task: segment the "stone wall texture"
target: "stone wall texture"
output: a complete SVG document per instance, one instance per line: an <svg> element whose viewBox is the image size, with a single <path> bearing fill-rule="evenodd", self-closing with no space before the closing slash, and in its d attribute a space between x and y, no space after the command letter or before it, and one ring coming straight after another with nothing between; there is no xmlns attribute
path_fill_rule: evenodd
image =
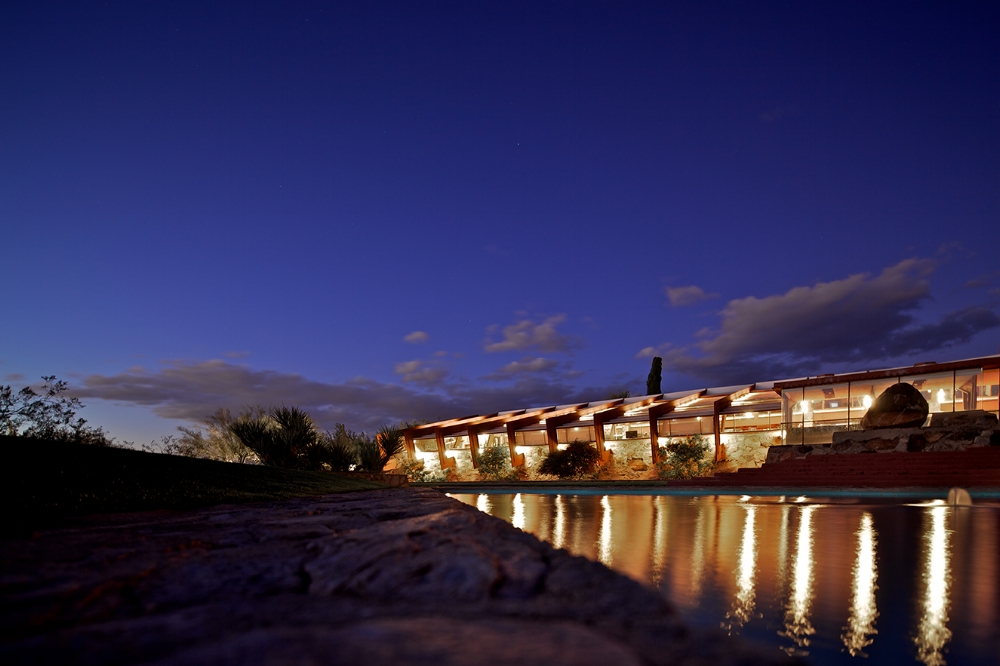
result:
<svg viewBox="0 0 1000 666"><path fill-rule="evenodd" d="M0 562L0 663L149 664L222 664L499 665L770 664L798 663L781 653L764 652L714 631L693 631L685 626L670 603L657 593L594 562L560 551L505 523L427 488L359 492L254 505L224 506L185 512L155 512L92 517L1 542Z"/></svg>
<svg viewBox="0 0 1000 666"><path fill-rule="evenodd" d="M932 415L930 424L926 427L904 428L886 428L866 430L836 432L833 436L833 443L828 445L776 446L768 450L766 463L774 463L791 458L816 455L867 453L957 451L994 445L1000 447L1000 426L996 415L979 410Z"/></svg>

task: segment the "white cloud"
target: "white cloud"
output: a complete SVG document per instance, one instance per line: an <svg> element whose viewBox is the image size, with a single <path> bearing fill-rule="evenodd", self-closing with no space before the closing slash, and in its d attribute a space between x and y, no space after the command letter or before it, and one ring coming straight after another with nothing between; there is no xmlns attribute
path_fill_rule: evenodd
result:
<svg viewBox="0 0 1000 666"><path fill-rule="evenodd" d="M702 301L716 298L720 295L716 293L707 293L700 287L692 285L677 287L665 287L664 292L667 296L671 307L678 307L692 305Z"/></svg>
<svg viewBox="0 0 1000 666"><path fill-rule="evenodd" d="M405 335L403 339L406 343L417 344L425 343L429 340L429 336L426 332L417 330Z"/></svg>
<svg viewBox="0 0 1000 666"><path fill-rule="evenodd" d="M507 379L517 375L521 375L546 372L550 371L559 365L557 361L540 357L525 357L518 361L514 361L504 366L491 375L487 375L486 378L496 380Z"/></svg>
<svg viewBox="0 0 1000 666"><path fill-rule="evenodd" d="M413 360L396 364L394 368L394 372L401 377L402 381L430 385L440 382L449 373L448 369L444 367L435 361Z"/></svg>
<svg viewBox="0 0 1000 666"><path fill-rule="evenodd" d="M504 327L502 333L503 339L499 341L494 341L489 338L484 342L484 350L489 353L513 351L521 351L534 348L542 352L565 352L579 344L573 337L558 333L555 327L565 321L565 315L557 315L548 318L539 323L529 319L524 319L517 323Z"/></svg>

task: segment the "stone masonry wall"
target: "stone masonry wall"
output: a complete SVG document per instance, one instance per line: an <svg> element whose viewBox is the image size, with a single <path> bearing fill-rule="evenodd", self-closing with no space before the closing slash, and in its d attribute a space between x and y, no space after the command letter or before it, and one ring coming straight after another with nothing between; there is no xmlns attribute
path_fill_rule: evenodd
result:
<svg viewBox="0 0 1000 666"><path fill-rule="evenodd" d="M996 415L977 410L964 412L933 414L929 426L918 428L893 428L835 432L833 436L833 443L826 445L804 445L776 446L768 450L766 462L773 463L791 458L812 455L848 454L871 452L886 453L892 452L955 451L988 446L1000 446L1000 426Z"/></svg>

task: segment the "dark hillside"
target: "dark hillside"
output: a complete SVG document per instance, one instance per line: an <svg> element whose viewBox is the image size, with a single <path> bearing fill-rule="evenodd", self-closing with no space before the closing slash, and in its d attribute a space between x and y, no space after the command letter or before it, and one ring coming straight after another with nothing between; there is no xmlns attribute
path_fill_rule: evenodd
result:
<svg viewBox="0 0 1000 666"><path fill-rule="evenodd" d="M374 482L322 472L297 471L254 465L244 465L122 449L69 444L0 435L0 517L4 532L19 531L67 517L101 513L186 509L223 503L257 502L385 487Z"/></svg>

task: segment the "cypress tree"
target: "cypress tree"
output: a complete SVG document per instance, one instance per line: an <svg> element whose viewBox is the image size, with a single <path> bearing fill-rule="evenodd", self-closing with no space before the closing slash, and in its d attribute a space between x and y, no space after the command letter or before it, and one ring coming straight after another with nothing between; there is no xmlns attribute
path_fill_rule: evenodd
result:
<svg viewBox="0 0 1000 666"><path fill-rule="evenodd" d="M647 378L646 389L646 395L652 395L661 393L661 383L662 361L661 357L657 356L653 358L650 371Z"/></svg>

